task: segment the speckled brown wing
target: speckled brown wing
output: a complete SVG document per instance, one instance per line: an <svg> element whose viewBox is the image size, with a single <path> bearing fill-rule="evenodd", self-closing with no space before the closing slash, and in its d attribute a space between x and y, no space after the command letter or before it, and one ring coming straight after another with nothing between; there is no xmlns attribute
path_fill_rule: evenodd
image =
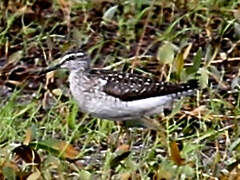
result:
<svg viewBox="0 0 240 180"><path fill-rule="evenodd" d="M152 97L168 95L172 94L176 94L177 97L181 96L181 93L185 92L189 90L195 89L199 86L197 80L192 80L187 83L183 84L176 84L158 81L156 78L150 78L143 76L135 74L118 72L114 73L113 71L94 71L90 73L101 77L102 79L107 81L107 82L103 87L103 91L108 94L112 96L116 97L124 101L130 101L143 99Z"/></svg>

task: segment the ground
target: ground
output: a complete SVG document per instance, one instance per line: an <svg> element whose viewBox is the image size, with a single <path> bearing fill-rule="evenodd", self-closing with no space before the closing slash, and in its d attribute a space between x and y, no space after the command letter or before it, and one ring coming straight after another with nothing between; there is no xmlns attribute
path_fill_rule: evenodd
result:
<svg viewBox="0 0 240 180"><path fill-rule="evenodd" d="M0 4L0 163L0 178L15 179L156 179L237 179L240 173L239 167L240 157L239 145L240 95L239 91L240 59L240 3L236 0L225 1L221 0L177 0L173 1L141 0L132 1L128 0L58 0L54 1L46 0L2 0ZM64 52L73 47L80 47L91 56L93 67L138 73L147 76L153 76L163 81L179 83L194 79L199 79L200 87L194 96L183 99L176 103L172 111L168 112L164 117L158 116L152 117L161 122L161 131L155 131L142 128L129 128L123 123L117 123L92 117L80 112L69 91L67 79L68 72L58 71L41 76L33 72L55 63Z"/></svg>

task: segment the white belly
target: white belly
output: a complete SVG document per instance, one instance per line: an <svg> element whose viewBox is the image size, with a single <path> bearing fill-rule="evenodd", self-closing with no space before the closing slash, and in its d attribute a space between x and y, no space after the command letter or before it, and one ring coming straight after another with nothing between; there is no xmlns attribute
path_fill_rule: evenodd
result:
<svg viewBox="0 0 240 180"><path fill-rule="evenodd" d="M85 79L78 80L80 79L74 79L74 74L71 73L69 78L71 91L74 98L77 102L81 111L86 113L91 114L96 117L112 120L136 120L141 119L145 116L155 115L153 114L161 113L165 107L170 105L175 98L171 95L160 96L131 101L122 101L118 98L108 95L103 92L95 87L94 89L94 84L81 82ZM104 83L103 81L99 83ZM81 86L85 86L84 88ZM186 95L188 94L186 91Z"/></svg>
<svg viewBox="0 0 240 180"><path fill-rule="evenodd" d="M170 96L165 96L148 98L140 100L130 101L122 101L117 98L110 96L106 96L104 92L100 93L94 97L93 98L91 94L84 92L77 91L72 91L72 94L74 98L78 103L79 107L81 111L86 113L91 114L96 117L106 119L119 121L124 120L136 120L140 119L145 116L149 116L155 114L160 113L163 111L164 107L169 105L172 101L172 97Z"/></svg>

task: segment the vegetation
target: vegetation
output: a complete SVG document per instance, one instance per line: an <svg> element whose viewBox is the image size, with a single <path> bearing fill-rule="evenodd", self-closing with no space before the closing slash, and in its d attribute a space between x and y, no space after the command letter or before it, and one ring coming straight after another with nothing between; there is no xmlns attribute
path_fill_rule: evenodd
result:
<svg viewBox="0 0 240 180"><path fill-rule="evenodd" d="M11 179L154 179L236 179L240 174L239 166L240 158L239 124L240 114L239 72L240 56L240 3L236 0L225 1L221 0L157 0L90 0L1 0L0 5L0 143L0 178ZM80 47L89 53L92 59L92 63L95 67L111 69L127 72L133 72L149 76L154 76L163 81L178 82L185 82L192 79L199 79L201 87L194 97L184 99L176 103L172 111L162 118L158 116L154 117L161 121L162 131L157 132L141 128L127 128L125 124L94 118L81 113L76 104L72 99L68 89L67 72L59 71L40 76L31 72L52 64L67 50L73 47Z"/></svg>

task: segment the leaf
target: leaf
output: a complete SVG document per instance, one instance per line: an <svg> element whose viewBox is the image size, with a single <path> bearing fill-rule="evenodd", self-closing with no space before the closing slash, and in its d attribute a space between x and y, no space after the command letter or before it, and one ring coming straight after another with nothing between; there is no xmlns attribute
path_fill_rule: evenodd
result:
<svg viewBox="0 0 240 180"><path fill-rule="evenodd" d="M240 147L240 139L235 139L237 140L233 141L229 148L229 149L231 152L235 150L236 150L236 148Z"/></svg>
<svg viewBox="0 0 240 180"><path fill-rule="evenodd" d="M17 173L13 168L6 166L2 168L2 172L4 177L4 179L14 180L17 179L16 173Z"/></svg>
<svg viewBox="0 0 240 180"><path fill-rule="evenodd" d="M186 47L184 51L183 57L185 60L188 56L192 47L192 43L189 43L187 47Z"/></svg>
<svg viewBox="0 0 240 180"><path fill-rule="evenodd" d="M40 179L41 175L41 172L37 169L35 169L35 172L34 172L28 176L27 180L36 180Z"/></svg>
<svg viewBox="0 0 240 180"><path fill-rule="evenodd" d="M79 179L85 180L89 180L93 179L90 172L89 172L85 170L81 170L78 174L79 174Z"/></svg>
<svg viewBox="0 0 240 180"><path fill-rule="evenodd" d="M240 39L240 24L236 22L234 24L234 33L236 37L236 38Z"/></svg>
<svg viewBox="0 0 240 180"><path fill-rule="evenodd" d="M26 162L29 163L33 164L37 166L37 168L41 168L40 167L41 160L39 154L33 149L29 146L25 145L21 145L17 147L11 152L15 154L16 154L16 155L18 159L20 158Z"/></svg>
<svg viewBox="0 0 240 180"><path fill-rule="evenodd" d="M186 176L187 177L194 177L195 173L195 169L192 167L188 165L184 166L182 168L183 175L184 173Z"/></svg>
<svg viewBox="0 0 240 180"><path fill-rule="evenodd" d="M75 159L79 153L72 145L66 142L53 139L49 139L49 140L40 141L32 143L31 142L31 146L34 146L36 148L44 149L51 153L52 153L63 158Z"/></svg>
<svg viewBox="0 0 240 180"><path fill-rule="evenodd" d="M201 64L202 54L202 48L199 48L196 55L194 57L193 61L193 65L192 67L188 67L186 70L187 74L191 74L196 73L199 69Z"/></svg>
<svg viewBox="0 0 240 180"><path fill-rule="evenodd" d="M200 113L202 115L209 113L208 112L208 110L206 106L204 105L200 105L200 106L196 108L189 112L190 115L193 116L198 117Z"/></svg>
<svg viewBox="0 0 240 180"><path fill-rule="evenodd" d="M237 77L233 78L231 85L231 88L233 89L237 88L235 89L240 89L240 77L239 76L235 76Z"/></svg>
<svg viewBox="0 0 240 180"><path fill-rule="evenodd" d="M8 59L9 62L18 62L23 56L23 52L24 51L20 50L18 51L17 51L11 54Z"/></svg>
<svg viewBox="0 0 240 180"><path fill-rule="evenodd" d="M29 145L29 144L32 140L32 129L30 128L28 128L26 132L25 137L23 144L25 145Z"/></svg>
<svg viewBox="0 0 240 180"><path fill-rule="evenodd" d="M206 68L202 68L200 71L200 80L199 78L200 86L203 88L207 88L208 86L209 76L209 72Z"/></svg>
<svg viewBox="0 0 240 180"><path fill-rule="evenodd" d="M75 159L79 153L72 145L67 143L63 141L61 141L56 144L55 145L56 149L57 147L60 153L61 156L62 154L64 158Z"/></svg>
<svg viewBox="0 0 240 180"><path fill-rule="evenodd" d="M160 62L163 64L172 64L174 57L174 51L172 45L169 43L167 43L158 48L157 57L157 58L159 61Z"/></svg>
<svg viewBox="0 0 240 180"><path fill-rule="evenodd" d="M63 93L61 89L59 88L55 88L57 89L53 89L52 92L55 96L62 96Z"/></svg>
<svg viewBox="0 0 240 180"><path fill-rule="evenodd" d="M118 152L119 151L129 151L130 147L128 144L123 144L117 147Z"/></svg>
<svg viewBox="0 0 240 180"><path fill-rule="evenodd" d="M178 166L183 165L184 161L185 160L181 157L180 152L180 151L176 142L174 141L170 143L171 157L171 158Z"/></svg>
<svg viewBox="0 0 240 180"><path fill-rule="evenodd" d="M136 5L137 9L141 9L142 5L144 4L144 0L134 0L134 2Z"/></svg>
<svg viewBox="0 0 240 180"><path fill-rule="evenodd" d="M240 8L239 8L235 10L233 10L233 14L235 19L239 21L237 22L240 22Z"/></svg>
<svg viewBox="0 0 240 180"><path fill-rule="evenodd" d="M112 20L118 8L118 5L116 5L111 7L104 13L103 18L104 21L108 21Z"/></svg>
<svg viewBox="0 0 240 180"><path fill-rule="evenodd" d="M205 65L203 66L208 67L210 64L210 62L212 58L213 52L213 48L211 44L210 44L206 47L206 51L204 59L205 59Z"/></svg>
<svg viewBox="0 0 240 180"><path fill-rule="evenodd" d="M235 168L240 169L238 167L240 163L240 160L238 159L235 160L235 161L229 164L228 163L227 170L229 171L233 171L233 173L237 173L235 172L234 171ZM237 175L236 174L236 176L237 176Z"/></svg>
<svg viewBox="0 0 240 180"><path fill-rule="evenodd" d="M76 119L78 114L79 108L77 104L77 103L74 102L73 105L73 107L72 107L70 112L67 118L67 123L70 128L74 129L76 126Z"/></svg>
<svg viewBox="0 0 240 180"><path fill-rule="evenodd" d="M184 54L185 53L181 52L179 53L178 53L177 57L175 59L175 64L176 74L177 80L180 80L181 74L183 72L184 62L184 57L183 59Z"/></svg>
<svg viewBox="0 0 240 180"><path fill-rule="evenodd" d="M70 23L68 21L71 20L66 17L69 16L71 11L71 1L69 0L58 0L58 2L61 8L64 13L65 17L65 21L66 19L68 23Z"/></svg>
<svg viewBox="0 0 240 180"><path fill-rule="evenodd" d="M121 162L121 161L125 159L129 156L131 152L129 151L121 151L119 152L118 152L116 156L112 159L111 158L110 165L111 169L113 169L117 167Z"/></svg>

